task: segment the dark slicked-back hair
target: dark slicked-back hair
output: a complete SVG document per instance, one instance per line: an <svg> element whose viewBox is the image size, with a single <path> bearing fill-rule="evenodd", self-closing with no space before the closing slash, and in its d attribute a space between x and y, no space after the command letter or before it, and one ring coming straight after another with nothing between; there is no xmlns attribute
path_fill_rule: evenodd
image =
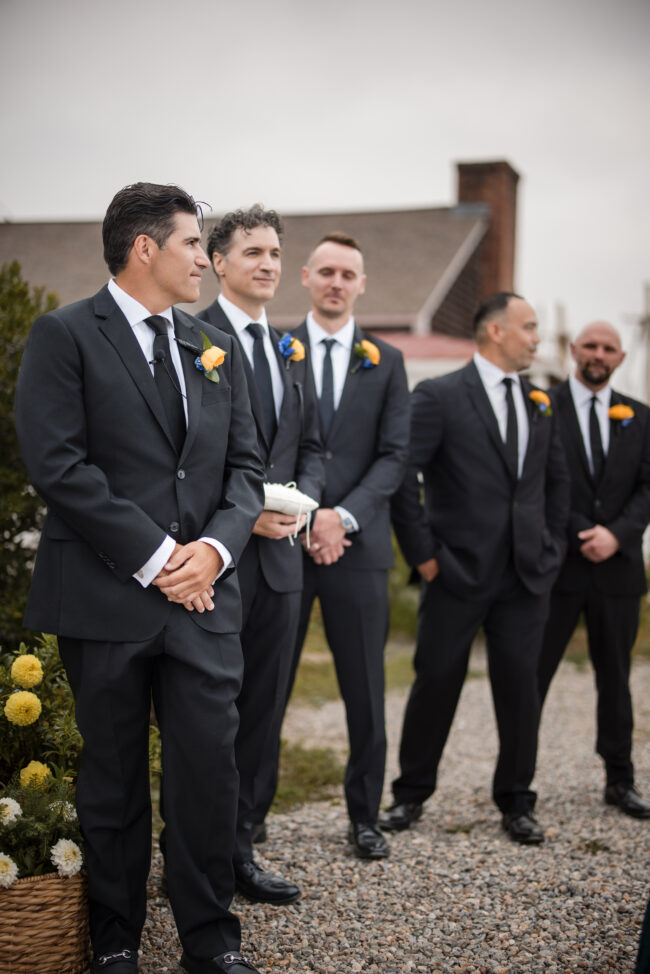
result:
<svg viewBox="0 0 650 974"><path fill-rule="evenodd" d="M181 212L195 215L202 227L202 208L191 196L178 186L138 182L125 187L115 195L108 208L103 222L102 233L104 248L104 258L112 274L116 275L126 266L129 254L136 238L142 234L149 235L161 249L173 231L176 213Z"/></svg>
<svg viewBox="0 0 650 974"><path fill-rule="evenodd" d="M325 235L315 244L310 253L310 258L318 247L327 242L331 242L354 249L363 255L362 249L358 241L350 235L340 231L333 231Z"/></svg>
<svg viewBox="0 0 650 974"><path fill-rule="evenodd" d="M520 295L513 292L504 291L495 293L487 298L476 311L473 321L473 330L475 335L478 335L483 325L492 318L502 314L506 309L510 301L515 298L523 300Z"/></svg>
<svg viewBox="0 0 650 974"><path fill-rule="evenodd" d="M281 241L283 233L283 226L278 213L274 210L265 210L262 204L255 204L247 210L240 209L226 214L215 224L208 237L207 248L208 257L212 263L214 252L226 256L231 246L234 233L238 229L248 232L258 227L270 227L274 229Z"/></svg>

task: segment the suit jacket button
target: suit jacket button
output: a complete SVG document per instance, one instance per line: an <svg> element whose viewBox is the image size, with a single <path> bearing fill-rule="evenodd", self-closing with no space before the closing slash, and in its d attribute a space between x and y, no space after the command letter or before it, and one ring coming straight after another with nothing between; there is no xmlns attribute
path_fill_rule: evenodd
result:
<svg viewBox="0 0 650 974"><path fill-rule="evenodd" d="M274 463L269 463L268 465L268 469L273 469L274 467Z"/></svg>
<svg viewBox="0 0 650 974"><path fill-rule="evenodd" d="M328 450L324 454L325 459L329 460L332 459L333 454L332 453L332 452Z"/></svg>
<svg viewBox="0 0 650 974"><path fill-rule="evenodd" d="M180 526L178 522L174 521L173 523L172 521L169 527L170 533L174 534L178 533Z"/></svg>
<svg viewBox="0 0 650 974"><path fill-rule="evenodd" d="M177 478L180 480L184 479L186 475L184 470L180 468L177 472Z"/></svg>

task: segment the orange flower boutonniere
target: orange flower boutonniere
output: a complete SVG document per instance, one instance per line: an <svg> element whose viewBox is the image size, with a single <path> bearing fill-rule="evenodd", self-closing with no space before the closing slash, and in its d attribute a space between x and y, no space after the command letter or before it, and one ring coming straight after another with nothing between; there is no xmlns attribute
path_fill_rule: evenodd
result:
<svg viewBox="0 0 650 974"><path fill-rule="evenodd" d="M622 427L628 426L634 418L635 414L633 409L625 404L620 403L614 405L609 408L608 415L611 420L619 421Z"/></svg>
<svg viewBox="0 0 650 974"><path fill-rule="evenodd" d="M533 389L529 394L529 398L533 401L542 415L549 417L553 414L549 397L544 391L537 389Z"/></svg>
<svg viewBox="0 0 650 974"><path fill-rule="evenodd" d="M375 367L379 364L381 357L380 352L375 344L367 340L363 340L359 343L356 343L353 347L354 353L360 360L351 371L354 374L361 368L367 369Z"/></svg>
<svg viewBox="0 0 650 974"><path fill-rule="evenodd" d="M220 379L217 370L218 366L222 365L226 356L226 352L222 349L212 344L205 334L201 332L203 340L204 351L201 356L197 356L194 362L196 368L204 373L206 378L215 383L219 383Z"/></svg>

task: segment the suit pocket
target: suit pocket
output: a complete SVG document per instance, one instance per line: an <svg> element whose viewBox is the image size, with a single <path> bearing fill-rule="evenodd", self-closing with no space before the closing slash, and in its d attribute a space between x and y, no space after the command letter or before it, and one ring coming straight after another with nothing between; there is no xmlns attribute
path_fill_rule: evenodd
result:
<svg viewBox="0 0 650 974"><path fill-rule="evenodd" d="M231 388L222 375L218 384L206 380L203 389L203 393L201 401L202 405L205 406L216 404L227 403L231 402Z"/></svg>

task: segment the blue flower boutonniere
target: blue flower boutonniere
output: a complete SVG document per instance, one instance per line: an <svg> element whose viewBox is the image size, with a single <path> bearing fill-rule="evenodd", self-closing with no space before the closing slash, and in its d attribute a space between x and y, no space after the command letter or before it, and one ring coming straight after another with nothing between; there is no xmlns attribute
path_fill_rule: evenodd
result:
<svg viewBox="0 0 650 974"><path fill-rule="evenodd" d="M278 348L285 361L285 369L288 370L291 362L301 362L305 357L305 349L302 342L287 332L281 338L278 342Z"/></svg>
<svg viewBox="0 0 650 974"><path fill-rule="evenodd" d="M354 344L353 351L360 361L351 369L351 374L354 374L361 368L367 369L376 367L379 364L381 357L379 350L376 345L367 340L363 340L359 343Z"/></svg>
<svg viewBox="0 0 650 974"><path fill-rule="evenodd" d="M201 356L197 356L194 362L195 367L200 371L204 373L206 378L215 383L219 383L220 379L217 369L224 361L227 353L222 349L212 344L205 334L201 332L204 350Z"/></svg>

